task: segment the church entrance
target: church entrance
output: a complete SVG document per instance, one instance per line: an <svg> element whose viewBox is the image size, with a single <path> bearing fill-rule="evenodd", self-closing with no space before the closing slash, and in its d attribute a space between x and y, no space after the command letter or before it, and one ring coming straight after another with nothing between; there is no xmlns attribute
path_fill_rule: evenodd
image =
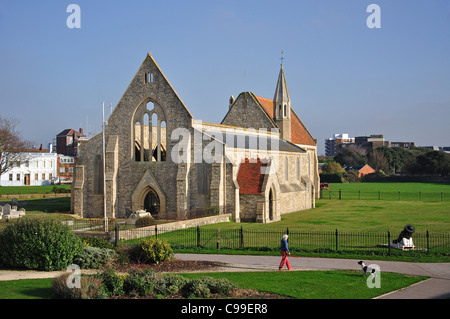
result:
<svg viewBox="0 0 450 319"><path fill-rule="evenodd" d="M158 196L156 192L152 189L151 188L145 197L144 202L144 209L148 212L150 212L153 217L157 217L159 213L160 207L160 201Z"/></svg>

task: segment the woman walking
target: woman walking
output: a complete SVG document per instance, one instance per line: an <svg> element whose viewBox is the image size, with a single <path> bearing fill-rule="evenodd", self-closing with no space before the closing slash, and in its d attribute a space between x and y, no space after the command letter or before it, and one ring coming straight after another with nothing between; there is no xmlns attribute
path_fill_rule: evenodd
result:
<svg viewBox="0 0 450 319"><path fill-rule="evenodd" d="M293 269L292 268L289 263L289 261L287 255L291 256L290 252L289 251L287 239L288 239L288 235L284 234L282 239L281 242L281 249L280 247L282 258L281 262L279 266L279 271L283 271L283 268L286 263L286 265L288 269L289 270Z"/></svg>

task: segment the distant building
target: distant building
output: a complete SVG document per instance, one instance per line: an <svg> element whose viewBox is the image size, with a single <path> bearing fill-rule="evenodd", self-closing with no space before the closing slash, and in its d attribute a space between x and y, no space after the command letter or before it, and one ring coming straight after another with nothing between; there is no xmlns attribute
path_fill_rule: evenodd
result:
<svg viewBox="0 0 450 319"><path fill-rule="evenodd" d="M397 147L405 149L410 149L415 146L414 142L392 142L386 141L384 135L380 134L367 136L358 136L354 138L350 138L347 134L334 134L334 137L329 139L325 140L325 156L334 156L341 150L346 147L357 147L363 149L368 153L377 148L382 147Z"/></svg>
<svg viewBox="0 0 450 319"><path fill-rule="evenodd" d="M364 165L352 165L344 166L343 168L347 171L355 170L358 171L358 177L360 177L374 173L375 173L375 171L370 165L366 164Z"/></svg>
<svg viewBox="0 0 450 319"><path fill-rule="evenodd" d="M81 127L79 132L73 129L66 129L58 134L56 137L57 147L57 153L62 155L73 156L77 156L78 152L78 140L85 136Z"/></svg>
<svg viewBox="0 0 450 319"><path fill-rule="evenodd" d="M355 143L355 139L353 138L349 138L348 134L344 133L342 134L334 134L334 137L325 140L325 156L332 156L336 155L338 149L341 149L342 145L345 144L351 144Z"/></svg>
<svg viewBox="0 0 450 319"><path fill-rule="evenodd" d="M77 157L73 156L62 155L58 155L57 161L57 165L58 183L72 183L73 179L74 169L77 159Z"/></svg>
<svg viewBox="0 0 450 319"><path fill-rule="evenodd" d="M395 147L406 149L410 149L415 146L414 143L415 142L390 142L390 147L394 148Z"/></svg>
<svg viewBox="0 0 450 319"><path fill-rule="evenodd" d="M51 153L51 144L49 144L49 149L36 149L28 150L20 154L20 158L16 161L11 169L0 176L0 186L23 186L27 185L32 186L51 185L57 175L57 153Z"/></svg>
<svg viewBox="0 0 450 319"><path fill-rule="evenodd" d="M390 146L389 142L385 140L384 135L380 134L379 135L361 136L355 137L355 146L366 150L367 152L368 153L374 149L380 147L390 147Z"/></svg>

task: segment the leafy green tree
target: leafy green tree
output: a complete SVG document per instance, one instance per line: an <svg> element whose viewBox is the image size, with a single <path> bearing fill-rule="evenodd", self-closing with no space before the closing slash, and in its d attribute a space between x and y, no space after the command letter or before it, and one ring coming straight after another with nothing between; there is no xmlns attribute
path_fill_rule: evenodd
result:
<svg viewBox="0 0 450 319"><path fill-rule="evenodd" d="M323 165L322 172L325 174L344 173L345 170L344 170L340 164L334 161L330 162L328 162Z"/></svg>
<svg viewBox="0 0 450 319"><path fill-rule="evenodd" d="M356 147L346 147L341 150L334 156L334 160L339 163L343 166L350 165L362 165L367 164L368 160L364 150Z"/></svg>

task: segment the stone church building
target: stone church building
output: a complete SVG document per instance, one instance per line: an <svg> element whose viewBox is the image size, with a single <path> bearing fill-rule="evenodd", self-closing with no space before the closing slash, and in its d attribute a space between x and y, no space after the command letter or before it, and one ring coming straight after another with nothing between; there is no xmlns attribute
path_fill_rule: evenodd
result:
<svg viewBox="0 0 450 319"><path fill-rule="evenodd" d="M204 123L195 119L149 53L110 116L104 134L100 133L91 139L80 142L79 153L72 186L72 211L82 217L103 217L105 213L109 218L124 218L134 211L144 209L163 219L173 213L182 213L191 210L213 208L218 214L230 213L235 221L270 222L280 220L282 214L313 208L319 193L319 178L317 166L317 147L316 142L293 110L282 64L273 99L262 98L251 92L243 92L237 98L231 97L227 107L223 109L224 117L220 124ZM103 159L103 144L105 148L105 158Z"/></svg>

